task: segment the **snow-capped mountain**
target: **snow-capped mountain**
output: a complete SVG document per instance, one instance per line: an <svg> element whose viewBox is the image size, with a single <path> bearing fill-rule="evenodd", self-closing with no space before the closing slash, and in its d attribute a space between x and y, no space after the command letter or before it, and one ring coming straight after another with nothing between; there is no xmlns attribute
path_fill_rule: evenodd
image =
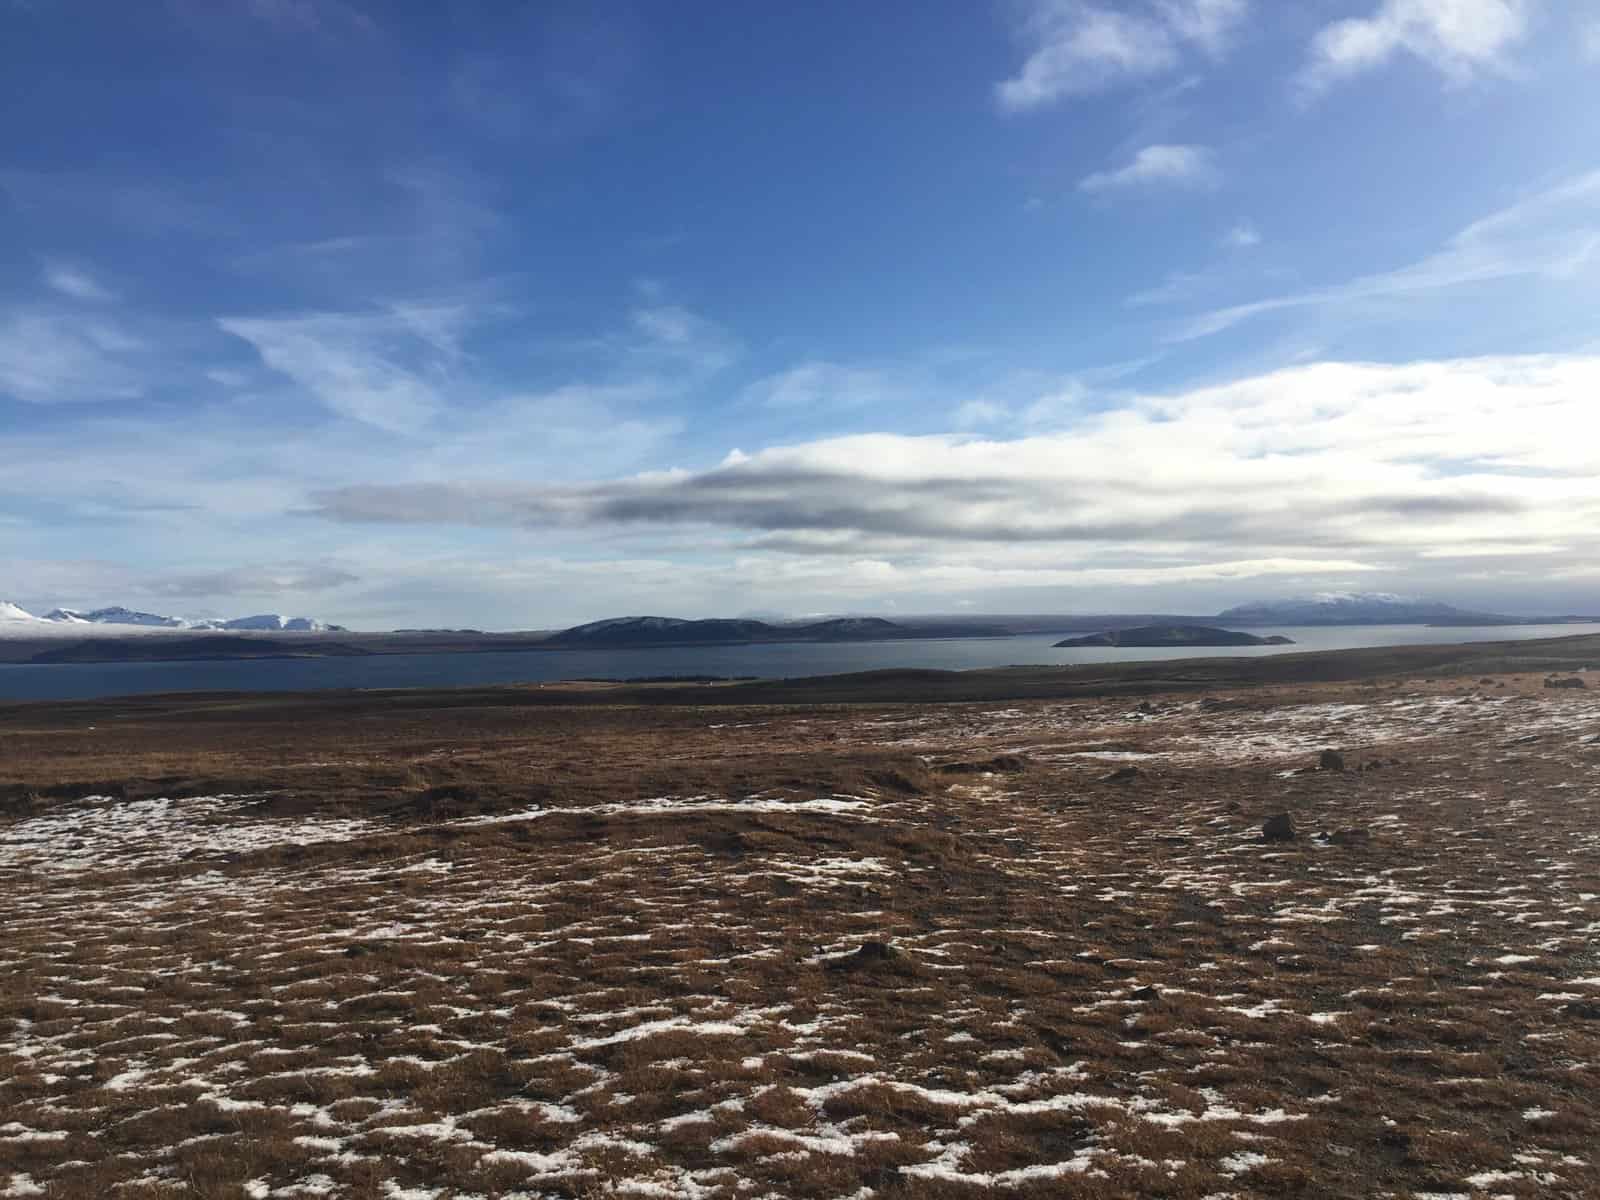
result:
<svg viewBox="0 0 1600 1200"><path fill-rule="evenodd" d="M297 632L348 632L343 627L307 617L286 617L279 614L262 614L230 619L186 619L113 606L87 610L56 608L43 616L38 616L11 602L0 601L0 628L15 632L46 634L72 627L76 632L87 633L94 627L102 627L109 631L127 632L135 629L158 630Z"/></svg>
<svg viewBox="0 0 1600 1200"><path fill-rule="evenodd" d="M0 622L14 623L37 623L42 620L19 606L8 601L0 601Z"/></svg>
<svg viewBox="0 0 1600 1200"><path fill-rule="evenodd" d="M307 632L344 632L342 627L306 617L285 617L279 614L260 614L251 616L222 620L198 621L190 624L189 628L243 631Z"/></svg>
<svg viewBox="0 0 1600 1200"><path fill-rule="evenodd" d="M1479 620L1489 623L1504 623L1508 618L1465 610L1437 601L1382 592L1327 592L1298 597L1239 605L1217 614L1219 620L1237 624L1323 625L1334 624L1407 624L1430 623L1464 624Z"/></svg>
<svg viewBox="0 0 1600 1200"><path fill-rule="evenodd" d="M189 623L177 618L132 610L119 606L112 606L85 612L60 608L53 610L42 619L67 623L113 624L131 626L174 628L186 628Z"/></svg>

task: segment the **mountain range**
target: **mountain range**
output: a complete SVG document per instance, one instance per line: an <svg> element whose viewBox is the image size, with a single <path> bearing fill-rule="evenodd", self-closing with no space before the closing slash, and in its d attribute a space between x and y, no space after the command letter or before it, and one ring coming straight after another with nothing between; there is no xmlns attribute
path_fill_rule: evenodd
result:
<svg viewBox="0 0 1600 1200"><path fill-rule="evenodd" d="M1241 605L1224 610L1216 619L1229 624L1331 625L1388 624L1434 624L1465 625L1522 623L1516 618L1462 609L1441 602L1381 592L1329 592Z"/></svg>
<svg viewBox="0 0 1600 1200"><path fill-rule="evenodd" d="M348 632L344 628L307 617L288 617L278 614L259 614L229 619L187 619L111 606L87 611L57 608L42 616L37 616L11 602L0 601L0 623L16 628L43 632L50 626L112 626L125 629L134 628L209 631Z"/></svg>
<svg viewBox="0 0 1600 1200"><path fill-rule="evenodd" d="M632 616L593 621L553 633L487 634L472 630L409 630L363 636L384 641L388 652L400 652L402 637L434 636L445 639L436 649L447 650L482 641L482 648L509 648L505 638L520 637L527 643L514 648L560 649L714 645L778 642L831 642L1016 636L1049 632L1096 633L1136 626L1287 626L1416 624L1467 626L1531 624L1538 620L1473 611L1432 600L1381 592L1329 592L1239 605L1212 617L1168 614L986 615L908 616L895 620L850 616L800 622L747 618L693 620L655 616ZM40 617L13 603L0 601L0 636L7 640L57 638L68 633L96 637L135 632L350 633L346 628L309 617L266 613L227 619L189 619L114 606L85 610L56 608Z"/></svg>

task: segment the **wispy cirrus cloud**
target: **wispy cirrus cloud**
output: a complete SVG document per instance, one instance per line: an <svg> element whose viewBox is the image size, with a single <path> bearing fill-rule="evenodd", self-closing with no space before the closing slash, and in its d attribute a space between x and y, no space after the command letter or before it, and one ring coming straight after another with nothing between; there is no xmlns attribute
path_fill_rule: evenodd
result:
<svg viewBox="0 0 1600 1200"><path fill-rule="evenodd" d="M524 316L486 287L467 287L430 296L396 299L354 310L307 311L268 316L230 316L217 320L218 328L249 344L264 365L333 415L399 436L445 435L466 422L487 421L516 409L527 415L529 395L601 398L606 405L660 403L726 369L740 354L738 342L720 324L668 299L663 289L642 289L622 312L617 327L598 336L546 343L529 352L543 356L538 375L578 372L581 382L533 391L510 383L474 352L474 340L490 325L516 322ZM656 421L647 423L653 431L675 423ZM500 425L496 437L510 434Z"/></svg>
<svg viewBox="0 0 1600 1200"><path fill-rule="evenodd" d="M189 573L160 574L143 580L136 585L142 594L175 598L249 596L266 596L327 591L359 582L360 576L340 566L324 563L288 564L236 567Z"/></svg>
<svg viewBox="0 0 1600 1200"><path fill-rule="evenodd" d="M1531 0L1383 0L1370 17L1344 19L1324 27L1313 40L1308 61L1301 75L1302 86L1315 93L1338 81L1381 66L1402 55L1423 61L1457 84L1479 74L1507 71L1509 53L1529 32L1533 7Z"/></svg>
<svg viewBox="0 0 1600 1200"><path fill-rule="evenodd" d="M629 314L630 331L626 336L612 339L628 356L637 360L664 362L677 369L708 375L724 370L738 358L740 350L737 340L719 324L682 305L669 302L659 295L653 295L636 305Z"/></svg>
<svg viewBox="0 0 1600 1200"><path fill-rule="evenodd" d="M1242 221L1228 229L1222 236L1220 240L1223 247L1232 250L1249 249L1260 245L1263 239L1258 229L1252 222Z"/></svg>
<svg viewBox="0 0 1600 1200"><path fill-rule="evenodd" d="M137 398L149 390L149 365L145 341L115 320L42 306L23 306L0 312L0 393L31 404L89 403Z"/></svg>
<svg viewBox="0 0 1600 1200"><path fill-rule="evenodd" d="M1168 186L1188 188L1208 188L1217 186L1222 178L1210 150L1204 146L1159 144L1143 147L1124 165L1114 169L1092 173L1079 181L1079 189L1090 193L1143 186Z"/></svg>
<svg viewBox="0 0 1600 1200"><path fill-rule="evenodd" d="M1591 62L1600 63L1600 17L1592 17L1583 21L1577 28L1578 44L1582 55Z"/></svg>
<svg viewBox="0 0 1600 1200"><path fill-rule="evenodd" d="M1020 112L1040 108L1074 96L1089 94L1175 70L1194 52L1218 57L1249 12L1248 0L1158 0L1143 4L1104 5L1080 0L1034 0L1018 32L1029 52L1017 74L996 85L996 100L1005 111Z"/></svg>
<svg viewBox="0 0 1600 1200"><path fill-rule="evenodd" d="M118 299L117 294L97 280L86 268L59 261L48 261L42 266L42 277L47 286L58 293L75 300L100 303L108 303Z"/></svg>
<svg viewBox="0 0 1600 1200"><path fill-rule="evenodd" d="M325 188L325 200L307 198L307 221L292 224L295 236L283 239L242 238L242 247L222 258L225 269L259 286L262 278L305 298L305 307L340 308L371 303L372 298L431 292L477 292L484 303L491 301L485 281L493 253L516 235L499 207L497 186L480 173L449 158L421 156L392 162L373 172L357 171L345 163L316 161L299 166L312 181L307 188ZM359 187L366 202L360 209L346 208L345 190Z"/></svg>
<svg viewBox="0 0 1600 1200"><path fill-rule="evenodd" d="M375 313L309 313L272 317L232 317L219 319L218 327L250 344L265 365L289 379L333 413L391 433L416 434L428 426L446 402L439 387L448 373L451 346L439 328L450 316L436 308L428 313L406 310Z"/></svg>
<svg viewBox="0 0 1600 1200"><path fill-rule="evenodd" d="M1570 278L1600 267L1600 170L1595 170L1538 192L1463 228L1438 252L1392 271L1364 276L1342 284L1290 293L1213 310L1187 321L1175 335L1181 341L1213 335L1254 317L1281 311L1348 304L1522 277Z"/></svg>
<svg viewBox="0 0 1600 1200"><path fill-rule="evenodd" d="M492 41L459 54L450 65L443 94L453 110L482 132L503 140L544 144L572 142L600 132L626 117L646 53L646 36L637 17L624 7L587 5L499 6L490 18L496 34Z"/></svg>
<svg viewBox="0 0 1600 1200"><path fill-rule="evenodd" d="M818 360L810 360L760 379L744 388L743 397L748 402L777 410L800 410L859 409L901 403L912 393L912 379L907 372Z"/></svg>

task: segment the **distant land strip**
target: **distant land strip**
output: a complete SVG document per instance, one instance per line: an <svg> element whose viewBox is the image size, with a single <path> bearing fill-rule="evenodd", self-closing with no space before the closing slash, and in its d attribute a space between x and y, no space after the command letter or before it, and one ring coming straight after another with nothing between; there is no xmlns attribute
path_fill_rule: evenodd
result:
<svg viewBox="0 0 1600 1200"><path fill-rule="evenodd" d="M833 675L720 683L611 684L579 681L451 688L354 689L261 693L242 691L150 695L92 700L16 702L0 705L0 715L48 707L83 712L86 720L103 719L109 703L119 712L169 713L181 720L220 702L233 712L241 705L264 711L282 709L303 719L318 714L332 716L366 708L625 706L757 707L761 706L978 702L1208 692L1276 685L1537 672L1568 675L1600 688L1600 633L1536 640L1376 647L1244 657L1237 656L1047 667L1013 667L960 671L893 669Z"/></svg>

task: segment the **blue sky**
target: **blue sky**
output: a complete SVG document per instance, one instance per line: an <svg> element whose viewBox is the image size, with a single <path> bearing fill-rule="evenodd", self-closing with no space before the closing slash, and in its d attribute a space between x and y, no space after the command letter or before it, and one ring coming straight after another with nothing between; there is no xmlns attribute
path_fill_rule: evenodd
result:
<svg viewBox="0 0 1600 1200"><path fill-rule="evenodd" d="M195 615L292 610L365 627L426 624L538 627L621 613L1192 610L1292 592L1379 587L1522 611L1595 608L1600 417L1600 15L1577 0L1025 0L996 4L628 5L273 0L9 1L0 18L0 591L31 608L119 603Z"/></svg>

